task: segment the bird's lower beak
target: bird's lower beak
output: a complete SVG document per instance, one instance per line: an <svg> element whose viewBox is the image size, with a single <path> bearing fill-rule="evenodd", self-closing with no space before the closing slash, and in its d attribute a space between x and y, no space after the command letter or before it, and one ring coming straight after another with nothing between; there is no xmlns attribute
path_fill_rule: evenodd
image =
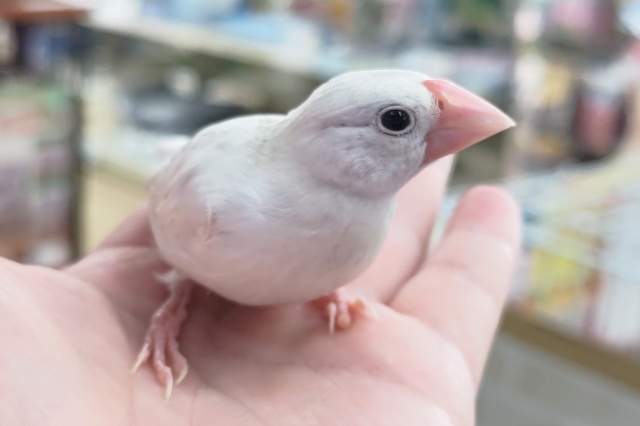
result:
<svg viewBox="0 0 640 426"><path fill-rule="evenodd" d="M443 80L426 80L422 84L435 95L440 112L435 128L427 135L424 162L426 164L445 156L458 152L476 143L515 125L514 121L508 116L490 103L466 90L450 82Z"/></svg>

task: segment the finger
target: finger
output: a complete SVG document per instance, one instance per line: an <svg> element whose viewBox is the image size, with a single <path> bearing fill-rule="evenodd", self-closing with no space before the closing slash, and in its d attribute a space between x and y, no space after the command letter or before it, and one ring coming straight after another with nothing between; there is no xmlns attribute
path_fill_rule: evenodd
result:
<svg viewBox="0 0 640 426"><path fill-rule="evenodd" d="M400 191L397 208L384 245L376 260L366 272L348 286L354 293L375 301L387 302L391 299L398 289L415 271L424 256L431 230L443 196L454 160L453 156L448 156L434 163L415 177Z"/></svg>
<svg viewBox="0 0 640 426"><path fill-rule="evenodd" d="M516 263L520 241L520 220L518 207L511 197L501 190L490 187L476 187L463 196L441 242L414 277L404 286L391 305L398 311L415 317L428 326L459 349L467 361L473 376L478 384L505 300L508 287Z"/></svg>
<svg viewBox="0 0 640 426"><path fill-rule="evenodd" d="M100 250L119 247L130 247L149 246L153 244L153 237L149 223L147 206L139 209L130 215L122 222L116 228L110 235L106 237L104 241L97 246L95 250Z"/></svg>

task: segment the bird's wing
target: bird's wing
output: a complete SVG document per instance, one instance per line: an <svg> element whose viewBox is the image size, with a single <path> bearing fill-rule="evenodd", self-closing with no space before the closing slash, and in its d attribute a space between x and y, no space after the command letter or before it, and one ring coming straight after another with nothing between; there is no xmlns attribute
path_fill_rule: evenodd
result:
<svg viewBox="0 0 640 426"><path fill-rule="evenodd" d="M250 157L252 146L261 141L284 116L278 115L257 115L241 117L207 127L200 132L172 158L152 179L149 186L149 201L151 226L158 245L161 249L188 252L194 247L206 244L211 240L217 231L218 213L224 202L240 179L247 178L241 174L253 168Z"/></svg>

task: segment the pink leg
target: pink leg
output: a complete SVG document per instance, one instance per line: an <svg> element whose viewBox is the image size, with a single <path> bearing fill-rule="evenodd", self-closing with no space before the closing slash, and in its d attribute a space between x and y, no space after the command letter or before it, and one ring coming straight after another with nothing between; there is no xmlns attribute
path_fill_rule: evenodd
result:
<svg viewBox="0 0 640 426"><path fill-rule="evenodd" d="M330 334L334 333L336 329L346 329L350 327L355 316L362 315L372 318L377 318L376 314L372 306L360 298L353 297L346 289L341 288L312 301L311 304L316 307L323 310L328 319L329 330Z"/></svg>
<svg viewBox="0 0 640 426"><path fill-rule="evenodd" d="M142 346L132 371L136 372L139 367L150 359L157 378L161 385L165 387L165 395L168 400L172 392L174 384L174 373L177 374L176 385L184 379L188 371L188 365L184 356L180 353L177 340L182 323L186 320L188 313L186 305L189 301L193 284L172 270L171 272L158 278L169 284L170 294L163 304L159 307L153 315Z"/></svg>

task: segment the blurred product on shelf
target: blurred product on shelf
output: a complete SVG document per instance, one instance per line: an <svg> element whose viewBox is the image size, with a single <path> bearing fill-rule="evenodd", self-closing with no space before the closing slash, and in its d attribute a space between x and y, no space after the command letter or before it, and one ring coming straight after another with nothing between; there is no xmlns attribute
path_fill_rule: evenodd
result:
<svg viewBox="0 0 640 426"><path fill-rule="evenodd" d="M119 0L130 7L116 7L108 1L96 8L87 25L94 28L168 44L176 47L230 58L252 64L265 65L322 79L356 68L387 67L395 65L395 56L405 51L440 44L452 49L462 46L487 47L508 46L510 37L511 9L504 0L457 0L453 2L438 0L365 0L225 1L216 6L220 13L211 15L201 2L155 1L142 1L141 6L135 7L136 1ZM197 18L184 20L173 12L175 7L192 9L190 15ZM477 16L483 16L482 25L478 24Z"/></svg>
<svg viewBox="0 0 640 426"><path fill-rule="evenodd" d="M634 107L634 84L640 69L640 63L621 60L611 65L586 69L576 69L561 63L548 61L534 51L522 54L516 64L516 77L515 116L520 125L515 131L516 144L512 148L509 160L509 173L518 173L524 171L558 167L567 163L597 160L606 158L616 152L627 136L629 128L630 114Z"/></svg>
<svg viewBox="0 0 640 426"><path fill-rule="evenodd" d="M240 37L258 38L265 41L271 39L285 27L292 26L299 27L291 33L298 33L304 23L292 18L297 17L304 18L308 25L317 27L320 31L316 33L323 43L347 44L356 52L378 55L387 54L410 45L421 44L436 40L466 44L495 44L496 40L507 41L510 35L510 9L509 2L502 0L291 0L284 1L276 0L224 0L213 2L202 0L141 0L139 7L129 6L128 11L143 16L206 26L213 23L234 33ZM114 10L113 6L104 4L106 9Z"/></svg>
<svg viewBox="0 0 640 426"><path fill-rule="evenodd" d="M640 78L640 62L633 52L638 42L618 26L619 11L615 2L607 0L592 0L586 1L560 0L553 2L524 1L515 16L515 31L519 41L515 70L514 115L519 124L514 133L516 143L509 152L507 170L509 174L545 169L552 169L570 163L605 159L616 152L628 138L631 112L636 108L634 95L636 85Z"/></svg>
<svg viewBox="0 0 640 426"><path fill-rule="evenodd" d="M631 80L627 78L619 80L610 73L603 72L581 82L577 85L573 118L571 124L572 143L570 149L571 154L577 161L584 161L599 160L613 154L622 142L628 130L627 124L630 119L629 114L631 107Z"/></svg>
<svg viewBox="0 0 640 426"><path fill-rule="evenodd" d="M19 261L57 267L71 260L78 251L78 235L79 165L78 138L80 125L73 89L79 82L74 61L85 52L88 46L88 38L78 37L78 28L72 24L86 17L88 10L78 5L55 0L5 0L0 2L2 69L0 73L0 207L0 254Z"/></svg>
<svg viewBox="0 0 640 426"><path fill-rule="evenodd" d="M444 21L439 23L442 33L442 37L451 44L467 44L476 46L489 45L510 45L512 38L512 32L513 10L516 3L506 0L453 0L442 2L447 12L443 17Z"/></svg>
<svg viewBox="0 0 640 426"><path fill-rule="evenodd" d="M524 223L524 248L520 268L510 290L509 311L534 323L546 325L577 340L640 362L640 274L636 263L640 255L640 228L637 223L640 216L640 150L635 149L606 162L568 167L556 171L532 173L508 180L501 185L516 197L522 207ZM446 217L450 216L460 195L467 188L456 188L446 200L443 217L437 229L441 233Z"/></svg>
<svg viewBox="0 0 640 426"><path fill-rule="evenodd" d="M593 61L595 59L606 60L618 56L630 39L629 33L620 29L620 17L621 12L619 0L557 0L543 5L545 26L540 38L541 48L549 50L549 54L557 54L577 60Z"/></svg>
<svg viewBox="0 0 640 426"><path fill-rule="evenodd" d="M525 314L545 318L574 335L624 352L630 350L637 351L640 357L640 315L640 275L634 266L640 251L637 219L640 215L640 173L637 167L638 154L622 157L612 163L595 167L545 175L508 185L521 201L527 222L526 246L527 250L525 265L512 291L512 299L514 307ZM628 302L621 303L619 297Z"/></svg>
<svg viewBox="0 0 640 426"><path fill-rule="evenodd" d="M621 12L621 22L636 38L640 38L640 0L627 0L623 5Z"/></svg>
<svg viewBox="0 0 640 426"><path fill-rule="evenodd" d="M0 83L0 184L0 251L3 256L31 263L57 265L70 260L74 242L70 233L70 228L73 188L72 146L67 142L72 126L72 113L68 97L64 90L58 86L23 78L4 78Z"/></svg>

